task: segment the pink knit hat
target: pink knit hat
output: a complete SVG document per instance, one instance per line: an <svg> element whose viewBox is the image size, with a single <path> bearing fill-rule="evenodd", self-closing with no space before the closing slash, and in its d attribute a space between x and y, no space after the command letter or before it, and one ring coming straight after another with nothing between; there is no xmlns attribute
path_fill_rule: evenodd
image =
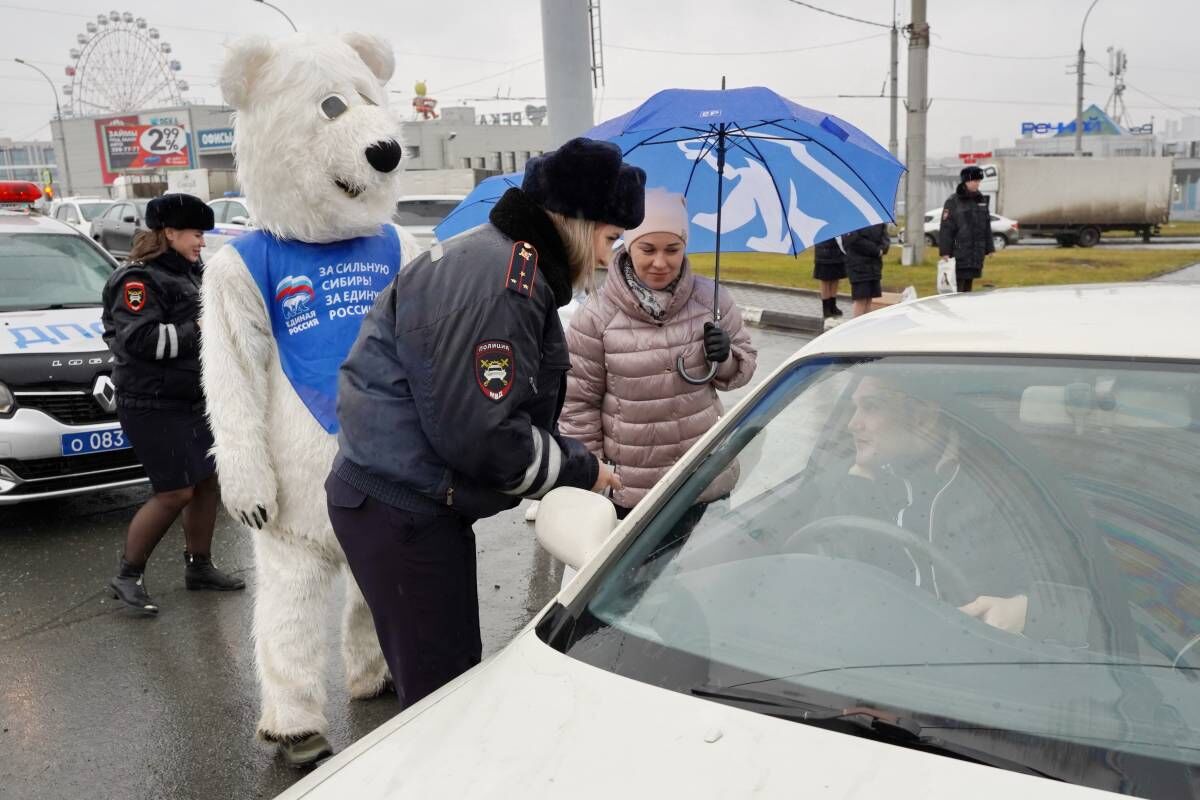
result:
<svg viewBox="0 0 1200 800"><path fill-rule="evenodd" d="M648 188L645 193L645 213L642 223L635 228L626 230L623 237L627 247L632 247L638 238L651 233L665 232L678 235L686 245L688 234L688 216L685 196L670 192L663 188Z"/></svg>

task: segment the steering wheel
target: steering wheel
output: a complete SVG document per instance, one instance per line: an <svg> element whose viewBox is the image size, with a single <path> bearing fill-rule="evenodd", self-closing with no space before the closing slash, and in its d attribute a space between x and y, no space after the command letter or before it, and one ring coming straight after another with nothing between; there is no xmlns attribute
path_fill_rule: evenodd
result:
<svg viewBox="0 0 1200 800"><path fill-rule="evenodd" d="M890 523L873 518L855 515L840 515L827 517L806 524L788 538L783 547L783 552L803 552L800 544L810 544L831 539L844 539L847 535L864 534L868 538L905 548L917 550L931 562L936 572L939 585L945 587L950 594L969 598L973 595L969 582L958 567L941 551L933 547L930 542L910 531Z"/></svg>

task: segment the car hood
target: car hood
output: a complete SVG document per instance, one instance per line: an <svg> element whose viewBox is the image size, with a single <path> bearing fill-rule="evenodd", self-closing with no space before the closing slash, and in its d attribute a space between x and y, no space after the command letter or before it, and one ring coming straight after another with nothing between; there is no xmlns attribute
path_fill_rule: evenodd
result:
<svg viewBox="0 0 1200 800"><path fill-rule="evenodd" d="M1014 773L788 722L664 690L587 665L549 648L529 628L496 656L360 740L280 796L280 800L323 800L335 798L548 797L596 798L633 797L738 797L783 798L970 797L974 799L1103 798L1108 793Z"/></svg>
<svg viewBox="0 0 1200 800"><path fill-rule="evenodd" d="M56 310L0 312L0 355L29 354L77 353L107 350L107 346L102 338L101 307L65 309Z"/></svg>

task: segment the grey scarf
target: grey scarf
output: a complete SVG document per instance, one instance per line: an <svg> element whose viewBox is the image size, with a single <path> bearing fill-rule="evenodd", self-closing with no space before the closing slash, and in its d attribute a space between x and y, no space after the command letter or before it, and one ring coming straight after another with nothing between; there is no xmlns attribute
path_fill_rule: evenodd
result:
<svg viewBox="0 0 1200 800"><path fill-rule="evenodd" d="M621 254L619 261L620 272L626 284L630 289L642 310L656 321L660 322L666 319L667 309L662 306L654 291L645 285L637 276L630 257L627 252ZM679 283L682 276L682 269L679 275L666 287L662 291L673 294Z"/></svg>

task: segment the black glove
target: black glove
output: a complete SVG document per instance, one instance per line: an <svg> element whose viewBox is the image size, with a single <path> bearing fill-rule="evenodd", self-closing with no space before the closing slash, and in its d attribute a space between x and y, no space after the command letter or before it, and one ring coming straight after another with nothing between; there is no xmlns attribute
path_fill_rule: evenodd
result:
<svg viewBox="0 0 1200 800"><path fill-rule="evenodd" d="M728 359L731 347L729 335L715 323L710 321L704 324L704 344L706 359L711 363L722 363Z"/></svg>

